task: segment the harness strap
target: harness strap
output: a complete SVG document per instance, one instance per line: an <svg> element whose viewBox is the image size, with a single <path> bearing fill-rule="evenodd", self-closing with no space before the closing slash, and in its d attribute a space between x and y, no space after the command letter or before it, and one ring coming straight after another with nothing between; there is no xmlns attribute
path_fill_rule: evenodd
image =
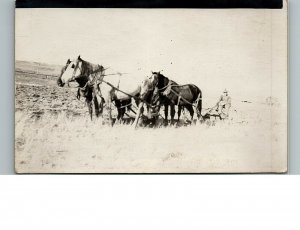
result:
<svg viewBox="0 0 300 230"><path fill-rule="evenodd" d="M173 84L169 84L165 86L160 89L157 90L160 91L161 91L169 87L171 88L173 86L177 86L175 84L171 85Z"/></svg>
<svg viewBox="0 0 300 230"><path fill-rule="evenodd" d="M121 108L125 108L132 105L132 103L119 107Z"/></svg>
<svg viewBox="0 0 300 230"><path fill-rule="evenodd" d="M180 87L190 85L188 84L179 85L177 84L169 84L160 89L157 90L160 91L161 91L169 87Z"/></svg>
<svg viewBox="0 0 300 230"><path fill-rule="evenodd" d="M181 94L178 98L177 106L179 106L180 101L181 97Z"/></svg>
<svg viewBox="0 0 300 230"><path fill-rule="evenodd" d="M101 81L103 82L113 88L113 89L118 91L130 97L138 100L146 104L150 107L153 108L157 107L157 105L154 105L154 106L147 102L148 101L143 100L140 98L136 96L134 96L125 92L122 90L121 90L110 83L104 80Z"/></svg>
<svg viewBox="0 0 300 230"><path fill-rule="evenodd" d="M189 84L181 85L176 85L168 84L168 85L160 89L158 89L158 91L162 91L164 89L166 89L165 92L166 91L168 90L173 93L177 96L178 96L178 100L177 105L178 106L180 102L180 100L182 100L187 103L193 106L193 107L197 107L194 104L198 105L197 104L200 99L201 99L200 94L198 96L195 102L196 103L192 103L187 100L183 97L182 96L182 95L177 93L177 92L172 89L172 87L180 87L188 85ZM168 88L169 86L169 89L167 89L165 88Z"/></svg>
<svg viewBox="0 0 300 230"><path fill-rule="evenodd" d="M172 92L177 96L181 98L178 99L178 103L179 105L179 101L182 100L187 103L195 107L197 107L195 105L187 100L175 91L172 89L171 88L171 92Z"/></svg>
<svg viewBox="0 0 300 230"><path fill-rule="evenodd" d="M202 100L201 93L199 93L197 98L195 102L196 106L198 104L199 100Z"/></svg>

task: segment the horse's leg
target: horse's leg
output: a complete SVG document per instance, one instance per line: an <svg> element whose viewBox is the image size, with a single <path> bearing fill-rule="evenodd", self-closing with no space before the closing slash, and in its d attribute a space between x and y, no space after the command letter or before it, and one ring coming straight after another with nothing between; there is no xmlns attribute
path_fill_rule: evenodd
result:
<svg viewBox="0 0 300 230"><path fill-rule="evenodd" d="M171 104L170 106L171 110L171 124L175 123L174 122L175 112L175 105Z"/></svg>
<svg viewBox="0 0 300 230"><path fill-rule="evenodd" d="M137 108L139 108L141 103L143 103L144 106L144 104L141 100L137 99L135 99L135 101ZM141 106L141 114L145 113L144 112L144 108L145 107ZM130 107L131 109L131 106Z"/></svg>
<svg viewBox="0 0 300 230"><path fill-rule="evenodd" d="M144 103L145 102L143 102L139 103L139 104L135 120L133 124L133 127L136 128L138 123L138 121L140 117Z"/></svg>
<svg viewBox="0 0 300 230"><path fill-rule="evenodd" d="M191 118L191 122L193 122L194 110L192 105L188 105L184 106L186 107L190 114Z"/></svg>
<svg viewBox="0 0 300 230"><path fill-rule="evenodd" d="M115 104L117 108L118 113L117 116L117 120L121 120L120 119L122 116L122 107L121 109L122 104L119 100L115 100Z"/></svg>
<svg viewBox="0 0 300 230"><path fill-rule="evenodd" d="M120 107L120 113L119 111L120 114L118 116L119 118L119 122L120 124L122 120L125 113L125 111L126 107L123 106L126 106L127 102L126 104L126 100L124 104L124 102L121 102Z"/></svg>
<svg viewBox="0 0 300 230"><path fill-rule="evenodd" d="M179 122L181 114L182 106L180 105L178 105L178 115L177 122Z"/></svg>
<svg viewBox="0 0 300 230"><path fill-rule="evenodd" d="M112 113L111 114L112 108L111 107L112 101L110 97L109 97L107 101L107 107L108 115L109 123L112 127L113 126Z"/></svg>
<svg viewBox="0 0 300 230"><path fill-rule="evenodd" d="M92 101L87 99L86 102L87 104L90 117L90 118L92 121L93 111Z"/></svg>
<svg viewBox="0 0 300 230"><path fill-rule="evenodd" d="M130 106L131 100L127 100L123 103L121 103L121 107L122 106L124 107L122 108L121 109L120 119L123 120L126 110L127 107Z"/></svg>
<svg viewBox="0 0 300 230"><path fill-rule="evenodd" d="M164 113L165 111L165 124L168 124L168 105L166 102L164 105L165 109Z"/></svg>
<svg viewBox="0 0 300 230"><path fill-rule="evenodd" d="M124 118L125 113L126 111L126 107L124 107L123 109L122 107L121 116L121 120L125 119Z"/></svg>
<svg viewBox="0 0 300 230"><path fill-rule="evenodd" d="M197 107L197 113L198 121L201 122L203 121L203 118L201 113L202 111L202 100L201 98L198 102Z"/></svg>
<svg viewBox="0 0 300 230"><path fill-rule="evenodd" d="M94 104L95 112L96 117L99 117L99 103L97 97L95 96L93 100L94 100Z"/></svg>
<svg viewBox="0 0 300 230"><path fill-rule="evenodd" d="M78 88L76 97L79 101L80 100L81 94L80 93L80 89Z"/></svg>
<svg viewBox="0 0 300 230"><path fill-rule="evenodd" d="M96 94L95 99L96 97L98 110L97 114L98 112L98 118L101 114L102 116L103 110L103 108L104 100L101 96Z"/></svg>
<svg viewBox="0 0 300 230"><path fill-rule="evenodd" d="M140 102L140 100L138 98L134 98L135 103L137 107L139 106Z"/></svg>
<svg viewBox="0 0 300 230"><path fill-rule="evenodd" d="M113 126L112 113L112 103L111 96L109 95L106 101L107 104L106 108L107 107L109 122L110 125Z"/></svg>
<svg viewBox="0 0 300 230"><path fill-rule="evenodd" d="M201 115L202 109L202 93L201 90L198 96L198 101L196 106L197 110L196 109L197 113L197 116L199 121L203 120L202 119L202 113Z"/></svg>
<svg viewBox="0 0 300 230"><path fill-rule="evenodd" d="M148 118L151 118L152 117L151 112L151 107L150 109L149 105L146 105L147 114Z"/></svg>
<svg viewBox="0 0 300 230"><path fill-rule="evenodd" d="M99 105L100 109L99 113L103 116L104 104L105 102L103 97L99 98L102 99L99 101L101 101Z"/></svg>

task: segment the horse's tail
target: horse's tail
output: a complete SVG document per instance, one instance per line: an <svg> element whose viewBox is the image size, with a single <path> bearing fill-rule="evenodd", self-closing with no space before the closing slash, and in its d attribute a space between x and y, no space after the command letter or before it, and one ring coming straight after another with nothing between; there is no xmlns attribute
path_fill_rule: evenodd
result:
<svg viewBox="0 0 300 230"><path fill-rule="evenodd" d="M202 109L202 91L197 87L198 88L197 92L198 90L198 95L196 101L196 108L198 119L199 119L203 116L201 115Z"/></svg>

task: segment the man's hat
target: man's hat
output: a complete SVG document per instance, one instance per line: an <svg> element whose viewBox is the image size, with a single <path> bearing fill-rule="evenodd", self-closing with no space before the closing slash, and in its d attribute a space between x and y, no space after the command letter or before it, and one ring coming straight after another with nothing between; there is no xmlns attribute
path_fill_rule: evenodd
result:
<svg viewBox="0 0 300 230"><path fill-rule="evenodd" d="M228 93L227 89L224 89L223 93Z"/></svg>

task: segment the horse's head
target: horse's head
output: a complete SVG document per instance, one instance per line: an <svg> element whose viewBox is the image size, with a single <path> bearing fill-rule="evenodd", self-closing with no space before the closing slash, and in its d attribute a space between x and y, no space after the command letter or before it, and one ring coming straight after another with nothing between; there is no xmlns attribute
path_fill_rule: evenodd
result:
<svg viewBox="0 0 300 230"><path fill-rule="evenodd" d="M57 82L58 86L63 87L64 86L64 82L63 84L61 77L62 78L63 73L64 73L68 66L71 62L70 59L68 59L65 65L61 70L60 76L58 77Z"/></svg>
<svg viewBox="0 0 300 230"><path fill-rule="evenodd" d="M141 85L141 93L140 91L141 98L145 98L149 93L150 92L154 90L157 84L158 80L157 74L156 76L153 71L152 74L150 77L145 78Z"/></svg>
<svg viewBox="0 0 300 230"><path fill-rule="evenodd" d="M169 79L162 74L161 75L160 71L158 72L152 72L152 76L151 76L154 80L155 78L156 87L160 90L169 84Z"/></svg>
<svg viewBox="0 0 300 230"><path fill-rule="evenodd" d="M67 82L67 84L72 81L74 81L84 75L83 74L82 68L83 60L82 60L79 55L78 58L72 61L68 60L67 65L60 78L61 86L65 85Z"/></svg>

